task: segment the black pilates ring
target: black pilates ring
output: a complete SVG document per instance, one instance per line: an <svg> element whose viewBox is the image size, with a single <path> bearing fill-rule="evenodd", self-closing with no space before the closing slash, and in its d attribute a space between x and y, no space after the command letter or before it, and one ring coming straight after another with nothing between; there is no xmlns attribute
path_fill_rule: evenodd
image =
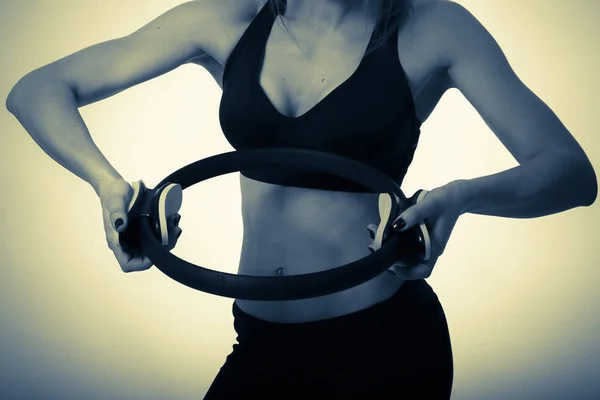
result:
<svg viewBox="0 0 600 400"><path fill-rule="evenodd" d="M381 274L398 261L414 265L426 259L428 242L422 237L424 225L402 232L396 232L391 225L394 219L411 204L395 181L379 170L358 161L318 151L286 148L263 148L228 152L203 159L183 167L169 175L152 189L143 188L142 192L128 214L129 223L125 232L121 234L120 240L128 247L146 255L157 268L172 279L191 288L212 294L236 299L274 301L310 298L335 293L358 285ZM380 224L380 247L369 255L350 263L320 272L297 275L255 276L231 274L201 267L174 256L161 242L157 233L158 225L156 221L157 201L162 189L171 184L179 184L184 189L202 181L221 175L249 169L276 167L291 166L335 175L358 183L380 194L380 215L381 211L381 194L388 194L391 200L389 215Z"/></svg>

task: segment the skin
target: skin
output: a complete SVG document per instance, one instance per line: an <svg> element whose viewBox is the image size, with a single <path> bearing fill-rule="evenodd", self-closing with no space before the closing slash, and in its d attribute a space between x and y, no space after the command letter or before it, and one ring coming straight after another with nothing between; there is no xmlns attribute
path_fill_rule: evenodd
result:
<svg viewBox="0 0 600 400"><path fill-rule="evenodd" d="M514 218L538 217L594 203L597 192L596 176L585 153L553 112L517 78L494 39L466 9L451 1L418 1L410 18L398 34L398 54L409 81L418 117L424 122L447 89L459 89L519 163L518 167L492 175L469 180L457 180L431 190L422 202L404 211L395 222L404 230L425 219L432 234L433 255L429 263L408 268L402 265L390 266L396 275L385 273L354 288L319 298L280 302L237 301L241 309L257 317L278 322L312 321L342 315L368 307L391 297L406 280L429 277L459 217L466 212ZM108 97L134 85L153 78L188 62L204 66L220 85L222 70L233 48L265 0L207 0L190 2L176 7L130 35L88 48L27 74L12 90L6 105L34 139L55 160L90 184L100 198L108 244L124 272L142 271L151 267L149 260L127 254L118 244L117 233L127 227L126 209L132 190L94 144L76 108ZM377 194L340 192L278 186L240 177L244 234L239 273L256 275L293 274L321 271L368 255L369 231L377 228ZM365 30L364 18L371 10L349 9L350 0L290 0L285 18L295 43L275 23L270 34L259 80L268 98L280 113L292 116L304 114L353 73L365 49L373 26ZM172 233L177 234L176 217L171 222ZM123 224L115 229L115 222L121 218Z"/></svg>

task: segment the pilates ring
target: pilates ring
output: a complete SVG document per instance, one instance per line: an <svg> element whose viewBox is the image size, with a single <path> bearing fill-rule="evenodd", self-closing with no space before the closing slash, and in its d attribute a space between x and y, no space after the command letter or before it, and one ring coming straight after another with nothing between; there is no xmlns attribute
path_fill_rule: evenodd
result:
<svg viewBox="0 0 600 400"><path fill-rule="evenodd" d="M316 297L334 293L356 286L386 271L395 262L400 261L412 265L428 260L431 246L427 229L423 222L406 231L396 232L392 226L393 220L406 208L420 199L426 191L418 191L411 199L407 199L396 182L381 171L358 161L320 151L286 148L262 148L228 152L199 160L181 168L165 178L153 189L146 188L141 181L128 212L129 226L120 236L120 241L128 247L146 255L161 272L178 282L191 288L215 295L237 299L271 301L291 300ZM338 176L358 183L380 194L378 206L381 220L374 242L375 251L365 257L350 263L320 272L296 275L270 276L256 276L231 274L200 267L177 257L167 249L168 239L164 203L170 192L179 192L179 199L183 190L195 184L214 177L247 169L277 167L283 166L299 167Z"/></svg>

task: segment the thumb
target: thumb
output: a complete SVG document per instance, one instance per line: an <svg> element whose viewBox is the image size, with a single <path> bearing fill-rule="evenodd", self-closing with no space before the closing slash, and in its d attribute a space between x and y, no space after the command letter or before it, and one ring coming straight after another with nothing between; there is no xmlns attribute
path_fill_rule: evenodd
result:
<svg viewBox="0 0 600 400"><path fill-rule="evenodd" d="M132 196L132 187L125 181L120 182L115 182L111 187L107 195L107 198L105 202L105 206L108 212L111 225L117 232L121 233L126 229L128 222L127 211L128 213L128 205Z"/></svg>
<svg viewBox="0 0 600 400"><path fill-rule="evenodd" d="M428 203L421 202L430 191L422 189L417 191L410 200L412 205L401 213L392 224L393 228L397 231L405 231L425 220L428 216L427 207Z"/></svg>
<svg viewBox="0 0 600 400"><path fill-rule="evenodd" d="M393 224L393 228L397 231L405 231L411 228L419 223L425 219L424 208L420 204L416 204L404 210L394 221Z"/></svg>
<svg viewBox="0 0 600 400"><path fill-rule="evenodd" d="M107 208L109 212L109 216L112 227L118 232L122 232L126 229L128 221L127 214L125 206L125 199L121 196L112 196L107 202Z"/></svg>

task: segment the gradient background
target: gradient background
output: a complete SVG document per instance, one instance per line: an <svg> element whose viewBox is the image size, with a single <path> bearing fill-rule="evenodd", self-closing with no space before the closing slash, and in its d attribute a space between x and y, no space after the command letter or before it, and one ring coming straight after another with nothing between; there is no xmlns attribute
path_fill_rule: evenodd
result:
<svg viewBox="0 0 600 400"><path fill-rule="evenodd" d="M193 291L165 277L157 270L123 275L105 243L99 202L91 188L47 157L6 110L0 110L0 219L2 223L0 297L0 399L201 399L231 348L234 338L230 300ZM600 307L597 229L600 209L597 205L539 219L518 220L466 215L459 221L445 254L429 281L444 304L449 321L455 356L454 399L600 399ZM555 111L585 149L596 167L600 166L599 77L600 0L460 0L496 37L520 77ZM186 66L81 111L99 147L127 180L144 179L150 187L175 169L200 158L232 149L221 135L217 117L220 89L199 66ZM14 83L28 71L97 42L127 34L182 1L178 0L110 1L99 2L66 0L2 0L0 11L1 62L0 93L3 100ZM423 129L422 140L403 188L410 193L420 187L431 188L458 178L467 178L500 171L516 164L460 93L448 93ZM187 189L182 212L183 235L175 254L214 269L235 272L241 241L240 199L236 173Z"/></svg>

